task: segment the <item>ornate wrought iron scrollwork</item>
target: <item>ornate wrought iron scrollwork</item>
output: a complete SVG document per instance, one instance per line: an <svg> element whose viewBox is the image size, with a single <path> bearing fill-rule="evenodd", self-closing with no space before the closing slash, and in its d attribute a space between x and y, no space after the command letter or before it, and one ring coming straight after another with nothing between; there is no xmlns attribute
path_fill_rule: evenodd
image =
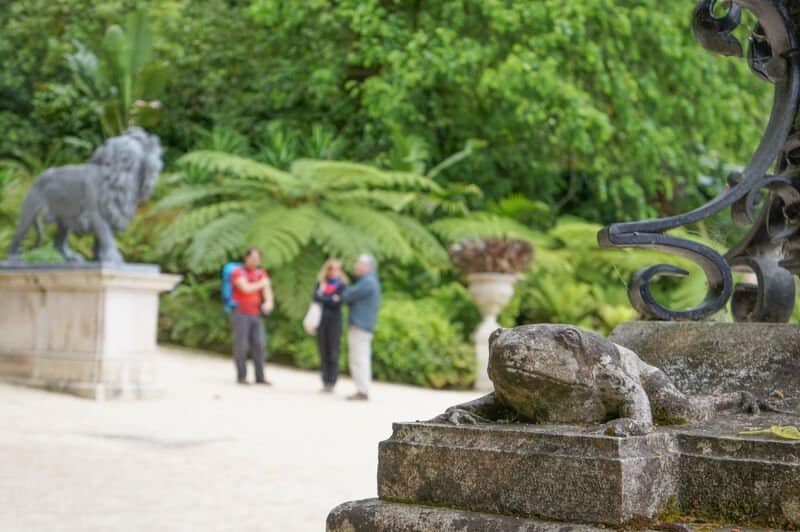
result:
<svg viewBox="0 0 800 532"><path fill-rule="evenodd" d="M635 309L645 317L664 320L699 320L721 310L731 298L733 315L739 321L787 321L794 305L794 273L800 274L800 119L796 118L800 91L800 55L797 32L792 19L800 20L800 7L794 7L791 14L780 0L738 0L731 4L726 15L719 17L714 14L715 0L700 0L693 13L693 27L696 38L707 50L724 55L743 56L741 45L731 32L740 24L741 7L753 12L759 21L750 36L747 60L753 73L774 85L774 101L768 124L758 147L745 169L729 179L730 188L712 201L688 213L654 220L611 224L597 233L600 247L641 247L685 257L700 265L707 277L708 289L705 299L696 307L675 311L659 304L653 296L649 281L660 275L685 276L687 272L672 265L658 264L637 272L629 285L629 297ZM698 222L730 207L736 225L753 225L741 242L723 256L705 245L665 234L668 230ZM732 270L753 273L757 282L733 286ZM760 198L763 205L754 221L754 205ZM766 174L773 161L777 161L774 175Z"/></svg>

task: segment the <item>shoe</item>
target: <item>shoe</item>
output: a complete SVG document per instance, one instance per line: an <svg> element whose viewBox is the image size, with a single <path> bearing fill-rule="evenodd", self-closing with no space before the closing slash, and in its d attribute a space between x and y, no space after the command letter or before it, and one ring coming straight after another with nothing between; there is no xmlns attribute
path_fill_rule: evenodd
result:
<svg viewBox="0 0 800 532"><path fill-rule="evenodd" d="M257 386L258 385L262 385L271 386L272 384L271 382L265 379L264 380L260 380L256 381Z"/></svg>
<svg viewBox="0 0 800 532"><path fill-rule="evenodd" d="M333 393L334 389L334 385L327 384L326 383L320 391L322 393L329 393L327 394Z"/></svg>
<svg viewBox="0 0 800 532"><path fill-rule="evenodd" d="M239 379L238 381L237 379L237 383L241 385L249 385L250 383L245 379Z"/></svg>
<svg viewBox="0 0 800 532"><path fill-rule="evenodd" d="M346 399L352 401L367 401L368 399L368 395L360 392L358 392L354 394L347 397Z"/></svg>

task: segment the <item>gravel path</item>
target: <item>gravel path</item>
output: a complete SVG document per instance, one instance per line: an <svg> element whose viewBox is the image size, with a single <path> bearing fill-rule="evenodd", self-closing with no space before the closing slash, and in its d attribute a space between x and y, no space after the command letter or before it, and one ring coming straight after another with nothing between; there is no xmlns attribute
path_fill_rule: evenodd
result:
<svg viewBox="0 0 800 532"><path fill-rule="evenodd" d="M343 398L353 390L351 381L342 379L334 395L319 394L319 375L268 365L267 375L274 383L273 387L239 386L233 383L233 363L226 359L162 348L161 378L168 388L162 400L94 402L58 394L0 384L0 531L31 531L321 531L328 511L340 502L376 496L377 443L390 435L392 422L430 418L452 404L477 397L477 392L438 392L376 382L370 402L352 404Z"/></svg>

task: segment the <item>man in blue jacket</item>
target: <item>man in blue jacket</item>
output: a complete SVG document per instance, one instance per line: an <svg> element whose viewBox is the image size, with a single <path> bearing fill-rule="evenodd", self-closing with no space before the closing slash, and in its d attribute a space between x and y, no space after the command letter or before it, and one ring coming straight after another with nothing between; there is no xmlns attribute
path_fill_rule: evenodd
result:
<svg viewBox="0 0 800 532"><path fill-rule="evenodd" d="M355 382L356 388L356 393L348 397L349 400L367 400L369 396L369 389L372 375L371 371L372 339L380 305L381 289L376 270L377 266L375 259L371 255L362 254L356 262L354 268L357 281L342 294L342 301L349 305L348 350L350 373Z"/></svg>

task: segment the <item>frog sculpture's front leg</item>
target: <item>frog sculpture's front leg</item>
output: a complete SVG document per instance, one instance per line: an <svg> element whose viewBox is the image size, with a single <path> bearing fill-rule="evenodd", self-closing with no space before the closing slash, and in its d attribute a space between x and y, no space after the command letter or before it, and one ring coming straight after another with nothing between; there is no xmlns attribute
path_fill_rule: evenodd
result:
<svg viewBox="0 0 800 532"><path fill-rule="evenodd" d="M439 423L449 423L457 425L484 423L507 422L512 421L516 418L516 414L500 402L494 393L490 393L477 399L448 408L445 412L430 420L430 422Z"/></svg>
<svg viewBox="0 0 800 532"><path fill-rule="evenodd" d="M604 434L612 436L622 437L634 435L642 435L652 432L653 428L652 416L649 399L637 376L631 375L620 366L608 364L599 369L597 376L597 383L601 401L606 404L609 411L616 412L619 417L611 420L604 424Z"/></svg>

